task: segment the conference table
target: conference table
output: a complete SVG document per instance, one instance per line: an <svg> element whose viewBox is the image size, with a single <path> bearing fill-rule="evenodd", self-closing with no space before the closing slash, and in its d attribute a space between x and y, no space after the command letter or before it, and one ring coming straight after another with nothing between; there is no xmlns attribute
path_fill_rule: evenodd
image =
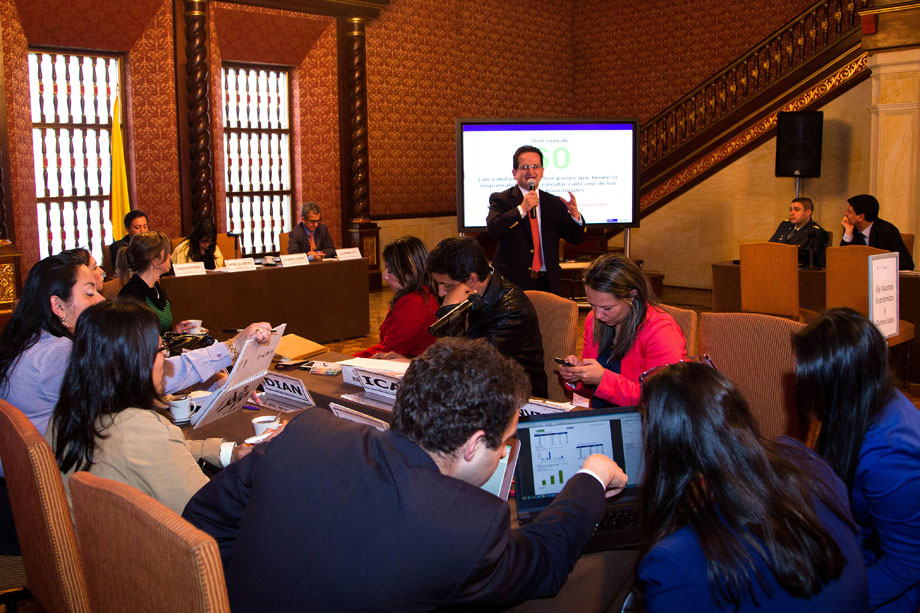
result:
<svg viewBox="0 0 920 613"><path fill-rule="evenodd" d="M326 261L291 267L261 267L251 271L225 272L209 272L205 275L161 277L160 282L169 298L174 320L200 319L216 338L226 338L221 330L242 328L255 321L267 321L273 325L287 323L286 333L292 333L320 343L325 343L366 336L369 332L369 308L368 259L362 258L342 261Z"/></svg>
<svg viewBox="0 0 920 613"><path fill-rule="evenodd" d="M566 583L554 598L528 600L510 610L524 612L572 610L583 611L606 611L611 608L618 611L634 582L633 570L638 554L637 550L621 550L586 554L580 557ZM317 406L305 410L326 410L331 401L368 415L389 422L390 412L359 399L363 392L362 388L344 382L341 374L333 376L313 375L306 370L283 370L283 374L296 377L303 381ZM188 439L201 439L215 437L240 442L253 435L252 419L258 416L276 415L278 411L262 407L259 411L243 409L197 429L186 426L182 428ZM310 358L319 361L337 362L351 357L339 353L325 352ZM509 499L512 527L517 527L517 517L514 496ZM286 423L303 411L282 413L282 422ZM343 398L343 394L351 395L351 399Z"/></svg>
<svg viewBox="0 0 920 613"><path fill-rule="evenodd" d="M713 312L741 312L740 264L729 262L712 263L713 287ZM825 311L825 271L821 269L805 269L799 268L799 293L800 307L818 312ZM920 329L920 272L910 271L901 271L899 275L900 309L900 319L910 322ZM912 356L909 382L920 382L920 360L915 356L920 356L920 334L910 342L910 351Z"/></svg>

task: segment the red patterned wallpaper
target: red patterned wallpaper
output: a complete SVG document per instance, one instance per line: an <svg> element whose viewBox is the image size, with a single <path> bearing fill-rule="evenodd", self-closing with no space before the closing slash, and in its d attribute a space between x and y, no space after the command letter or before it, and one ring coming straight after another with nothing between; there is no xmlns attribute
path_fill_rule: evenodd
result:
<svg viewBox="0 0 920 613"><path fill-rule="evenodd" d="M30 45L70 48L81 48L125 52L133 46L156 13L162 9L163 0L132 0L128 2L89 0L14 0L19 12L19 19Z"/></svg>
<svg viewBox="0 0 920 613"><path fill-rule="evenodd" d="M130 101L133 120L133 145L136 197L134 207L143 210L148 214L152 228L158 229L173 237L182 236L179 187L175 79L174 66L172 4L170 0L162 0L159 9L128 54L129 78L131 89Z"/></svg>
<svg viewBox="0 0 920 613"><path fill-rule="evenodd" d="M723 0L701 8L701 4L672 0L651 3L646 0L628 0L617 2L605 0L585 0L574 3L574 31L585 34L576 38L575 75L577 101L575 111L579 115L638 116L643 120L650 118L684 95L813 4L813 0L777 0L770 2L751 2L747 0Z"/></svg>
<svg viewBox="0 0 920 613"><path fill-rule="evenodd" d="M538 10L529 11L525 23L516 5L499 0L447 3L436 0L393 1L367 28L368 97L371 215L410 215L422 212L454 212L456 193L455 118L462 117L495 116L569 116L574 103L574 82L571 68L574 58L570 0L543 0Z"/></svg>
<svg viewBox="0 0 920 613"><path fill-rule="evenodd" d="M301 145L299 149L302 192L299 204L305 201L314 201L320 204L323 210L323 218L336 245L345 246L341 237L342 228L350 221L350 216L343 217L340 211L341 194L340 185L340 175L337 70L336 26L330 18L326 29L295 71L296 95L299 99L299 126ZM295 222L299 220L299 205L292 216Z"/></svg>

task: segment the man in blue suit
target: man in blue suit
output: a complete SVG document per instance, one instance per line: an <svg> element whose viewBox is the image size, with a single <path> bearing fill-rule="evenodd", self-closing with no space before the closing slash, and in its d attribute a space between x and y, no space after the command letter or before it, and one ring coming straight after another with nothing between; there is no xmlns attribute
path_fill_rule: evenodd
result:
<svg viewBox="0 0 920 613"><path fill-rule="evenodd" d="M314 202L307 202L302 206L301 221L292 230L289 235L288 253L306 253L310 261L318 261L326 257L334 257L336 253L333 241L326 225L321 223L322 219L321 210L318 204Z"/></svg>
<svg viewBox="0 0 920 613"><path fill-rule="evenodd" d="M516 430L519 409L530 391L523 368L482 340L452 338L439 341L412 362L400 384L389 431L337 419L322 407L311 408L289 423L282 433L217 475L191 499L182 516L216 538L221 550L231 607L238 611L261 610L428 610L443 606L509 605L527 598L552 595L562 586L604 512L604 492L616 493L625 486L626 476L612 460L600 454L587 457L582 471L571 477L553 504L532 523L512 531L507 503L480 488L496 468Z"/></svg>
<svg viewBox="0 0 920 613"><path fill-rule="evenodd" d="M844 233L840 245L865 245L899 253L899 269L904 270L913 270L914 264L912 257L905 244L897 227L889 222L878 217L879 209L879 203L875 197L867 194L850 197L848 201L848 207L842 222Z"/></svg>

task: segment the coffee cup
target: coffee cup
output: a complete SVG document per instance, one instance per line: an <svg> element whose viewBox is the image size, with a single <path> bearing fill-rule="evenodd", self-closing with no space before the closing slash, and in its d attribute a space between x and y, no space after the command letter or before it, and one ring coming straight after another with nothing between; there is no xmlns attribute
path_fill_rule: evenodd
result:
<svg viewBox="0 0 920 613"><path fill-rule="evenodd" d="M198 319L191 319L187 320L191 326L187 331L187 334L198 335L202 333L202 320Z"/></svg>
<svg viewBox="0 0 920 613"><path fill-rule="evenodd" d="M274 257L270 255L265 255L267 256L263 256L263 264L266 265L272 265L274 262Z"/></svg>
<svg viewBox="0 0 920 613"><path fill-rule="evenodd" d="M191 400L188 394L178 394L165 397L169 404L169 411L175 424L183 424L189 422L191 409L190 402Z"/></svg>
<svg viewBox="0 0 920 613"><path fill-rule="evenodd" d="M277 428L281 426L281 422L279 414L272 416L260 416L252 419L254 431L257 436L264 434L268 430Z"/></svg>

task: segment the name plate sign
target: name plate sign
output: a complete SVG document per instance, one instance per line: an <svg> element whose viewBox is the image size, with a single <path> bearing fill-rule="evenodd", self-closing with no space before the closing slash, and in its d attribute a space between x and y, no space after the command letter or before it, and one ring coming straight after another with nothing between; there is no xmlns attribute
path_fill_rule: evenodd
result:
<svg viewBox="0 0 920 613"><path fill-rule="evenodd" d="M283 267L300 266L309 264L309 260L306 253L297 253L293 254L283 254L279 256Z"/></svg>
<svg viewBox="0 0 920 613"><path fill-rule="evenodd" d="M899 332L899 252L893 252L869 256L869 318L879 329L886 338L896 336Z"/></svg>
<svg viewBox="0 0 920 613"><path fill-rule="evenodd" d="M267 372L261 383L265 391L264 399L269 404L285 412L300 410L315 405L314 401L301 380L276 372Z"/></svg>
<svg viewBox="0 0 920 613"><path fill-rule="evenodd" d="M355 247L349 248L336 249L336 256L339 261L347 260L360 259L362 256L359 248Z"/></svg>
<svg viewBox="0 0 920 613"><path fill-rule="evenodd" d="M228 259L224 261L228 272L232 272L256 270L256 266L253 258Z"/></svg>
<svg viewBox="0 0 920 613"><path fill-rule="evenodd" d="M203 262L188 262L190 263L177 264L173 264L173 269L176 277L202 275L206 274L206 270Z"/></svg>

